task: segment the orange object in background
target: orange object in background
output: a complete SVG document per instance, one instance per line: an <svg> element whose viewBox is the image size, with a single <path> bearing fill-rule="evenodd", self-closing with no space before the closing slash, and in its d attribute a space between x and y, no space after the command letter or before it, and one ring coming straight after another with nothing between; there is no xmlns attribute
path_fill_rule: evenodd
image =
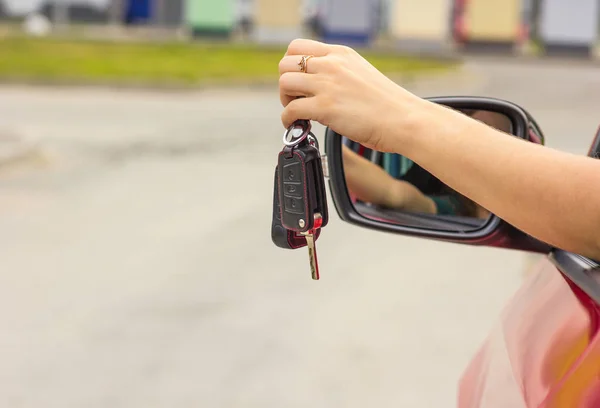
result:
<svg viewBox="0 0 600 408"><path fill-rule="evenodd" d="M600 347L599 328L600 306L564 277L548 259L544 259L513 298L502 314L501 319L476 357L470 365L459 386L459 408L600 408Z"/></svg>
<svg viewBox="0 0 600 408"><path fill-rule="evenodd" d="M457 10L454 21L455 29L455 34L460 40L473 42L516 43L522 38L522 4L521 0L504 0L500 1L480 0L456 0L456 6Z"/></svg>
<svg viewBox="0 0 600 408"><path fill-rule="evenodd" d="M259 26L271 27L274 28L289 28L296 29L301 26L302 22L301 16L302 4L302 0L255 0L256 16L256 21Z"/></svg>
<svg viewBox="0 0 600 408"><path fill-rule="evenodd" d="M255 22L255 36L257 41L264 43L275 43L286 44L296 38L302 37L302 0L254 0Z"/></svg>
<svg viewBox="0 0 600 408"><path fill-rule="evenodd" d="M394 37L402 39L444 42L448 39L450 18L450 9L448 0L395 0L392 4L392 14L391 31Z"/></svg>

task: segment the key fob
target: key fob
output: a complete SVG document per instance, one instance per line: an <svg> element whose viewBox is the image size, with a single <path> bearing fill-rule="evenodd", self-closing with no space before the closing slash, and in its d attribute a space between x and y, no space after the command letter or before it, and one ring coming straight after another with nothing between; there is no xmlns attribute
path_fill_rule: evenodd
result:
<svg viewBox="0 0 600 408"><path fill-rule="evenodd" d="M272 241L277 247L285 249L296 249L304 247L307 245L306 237L294 231L286 229L281 222L281 211L279 198L278 177L278 167L276 167L274 179L273 211L271 233ZM319 228L316 232L314 239L317 240L320 235L321 230Z"/></svg>
<svg viewBox="0 0 600 408"><path fill-rule="evenodd" d="M318 148L312 145L307 139L296 146L285 146L279 155L277 169L277 187L279 195L281 225L287 230L299 233L305 233L315 229L315 216L319 213L321 218L319 228L325 227L328 222L328 212L324 179L321 158Z"/></svg>
<svg viewBox="0 0 600 408"><path fill-rule="evenodd" d="M319 281L320 277L316 246L316 241L320 235L321 228L328 224L328 212L323 168L317 140L310 131L311 127L310 121L298 120L285 133L283 139L284 147L278 157L278 163L275 171L272 226L271 231L272 240L279 248L296 249L304 246L308 248L310 270L312 279Z"/></svg>

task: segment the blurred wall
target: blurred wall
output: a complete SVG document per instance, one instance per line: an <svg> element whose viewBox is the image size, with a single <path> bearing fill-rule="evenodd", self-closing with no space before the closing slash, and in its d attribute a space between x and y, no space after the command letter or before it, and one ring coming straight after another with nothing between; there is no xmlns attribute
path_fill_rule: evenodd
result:
<svg viewBox="0 0 600 408"><path fill-rule="evenodd" d="M195 35L228 35L234 29L234 5L233 0L187 0L185 6L185 20L192 30Z"/></svg>
<svg viewBox="0 0 600 408"><path fill-rule="evenodd" d="M395 0L392 4L391 17L392 15L391 28L391 32L394 37L399 38L427 40L443 42L447 39L450 32L450 15L452 8L452 0Z"/></svg>
<svg viewBox="0 0 600 408"><path fill-rule="evenodd" d="M168 26L180 26L184 20L185 4L185 0L162 0L161 17L161 24Z"/></svg>
<svg viewBox="0 0 600 408"><path fill-rule="evenodd" d="M588 46L594 43L598 37L598 31L600 8L600 0L545 0L541 6L541 12L539 25L540 29L540 38L543 42L547 43L571 45L584 45Z"/></svg>
<svg viewBox="0 0 600 408"><path fill-rule="evenodd" d="M301 25L301 13L303 5L303 0L255 0L256 23L260 26L265 27L281 28L298 27Z"/></svg>
<svg viewBox="0 0 600 408"><path fill-rule="evenodd" d="M55 3L55 1L45 0L0 0L4 4L6 13L15 16L21 16L25 14L40 10L46 5L51 3ZM113 0L56 0L61 5L83 9L101 10L108 9Z"/></svg>
<svg viewBox="0 0 600 408"><path fill-rule="evenodd" d="M377 31L376 22L376 14L377 0L322 0L321 7L323 22L323 35L325 41L354 44L355 43L367 44Z"/></svg>
<svg viewBox="0 0 600 408"><path fill-rule="evenodd" d="M521 17L522 7L521 0L467 0L465 7L464 22L468 40L473 41L508 42L515 42L518 38L521 26Z"/></svg>
<svg viewBox="0 0 600 408"><path fill-rule="evenodd" d="M303 14L304 0L255 0L255 38L260 42L270 42L285 43L302 36Z"/></svg>
<svg viewBox="0 0 600 408"><path fill-rule="evenodd" d="M76 2L69 3L67 2L63 2L66 8L66 17L70 22L99 24L108 22L110 18L110 10L108 4L100 4ZM56 1L45 1L42 5L39 10L42 14L51 19L53 18Z"/></svg>

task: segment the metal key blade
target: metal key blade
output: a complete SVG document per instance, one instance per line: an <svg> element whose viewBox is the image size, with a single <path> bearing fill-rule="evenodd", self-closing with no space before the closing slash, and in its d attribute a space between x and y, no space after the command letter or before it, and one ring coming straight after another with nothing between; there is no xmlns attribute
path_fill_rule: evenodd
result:
<svg viewBox="0 0 600 408"><path fill-rule="evenodd" d="M314 218L314 226L312 230L308 231L308 233L303 234L306 238L307 245L309 253L309 262L311 270L311 275L313 280L319 280L320 278L318 262L315 241L314 236L317 231L321 228L322 224L322 215L319 213L315 213Z"/></svg>
<svg viewBox="0 0 600 408"><path fill-rule="evenodd" d="M317 256L316 247L313 233L311 232L305 235L309 254L309 263L311 270L311 275L313 280L318 280L320 279L318 263Z"/></svg>

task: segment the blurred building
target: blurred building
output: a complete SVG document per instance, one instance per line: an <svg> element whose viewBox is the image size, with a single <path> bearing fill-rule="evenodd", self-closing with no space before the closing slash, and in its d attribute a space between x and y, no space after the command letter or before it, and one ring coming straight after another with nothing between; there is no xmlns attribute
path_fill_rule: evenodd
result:
<svg viewBox="0 0 600 408"><path fill-rule="evenodd" d="M426 49L437 50L446 47L448 41L451 33L451 25L452 7L451 3L446 0L395 0L391 6L391 16L390 31L395 41L404 49L409 48L417 50L422 50Z"/></svg>
<svg viewBox="0 0 600 408"><path fill-rule="evenodd" d="M453 34L454 40L470 48L482 50L497 50L512 51L517 44L523 39L522 0L491 1L487 0L455 0L453 16Z"/></svg>
<svg viewBox="0 0 600 408"><path fill-rule="evenodd" d="M368 0L0 0L0 19L22 19L31 12L40 12L55 24L131 24L155 27L187 27L194 36L228 38L236 29L258 42L283 43L305 35L307 30L316 38L328 42L360 46L368 46L383 33L403 49L428 50L455 44L472 51L501 52L521 50L520 45L534 43L547 53L563 52L578 55L592 55L600 39L600 0Z"/></svg>
<svg viewBox="0 0 600 408"><path fill-rule="evenodd" d="M592 53L598 39L599 25L600 5L598 0L570 0L566 2L562 0L545 0L541 5L539 16L539 41L547 53L559 53L578 54L586 56Z"/></svg>
<svg viewBox="0 0 600 408"><path fill-rule="evenodd" d="M45 4L53 2L48 0L3 0L7 12L12 15L19 15L21 16L32 12L39 11ZM88 6L95 8L108 8L112 0L59 0L56 2L60 5L72 6L70 5Z"/></svg>
<svg viewBox="0 0 600 408"><path fill-rule="evenodd" d="M381 13L381 0L322 0L320 7L322 31L322 37L324 41L352 45L359 45L363 46L369 44L379 32Z"/></svg>
<svg viewBox="0 0 600 408"><path fill-rule="evenodd" d="M70 22L84 23L91 24L107 23L110 19L109 4L103 4L105 5L83 2L82 1L69 3L61 2L60 5L64 7L65 18ZM52 20L55 12L56 1L49 0L44 2L38 10L41 14Z"/></svg>
<svg viewBox="0 0 600 408"><path fill-rule="evenodd" d="M181 26L184 20L185 8L185 0L163 0L162 4L163 4L162 8L160 24L170 27L174 27Z"/></svg>
<svg viewBox="0 0 600 408"><path fill-rule="evenodd" d="M304 4L303 0L255 0L254 5L255 19L254 36L257 41L263 43L287 43L298 37L302 36L303 20L302 12Z"/></svg>
<svg viewBox="0 0 600 408"><path fill-rule="evenodd" d="M233 0L186 0L185 23L191 30L194 37L219 37L228 38L232 33L235 27L235 5Z"/></svg>
<svg viewBox="0 0 600 408"><path fill-rule="evenodd" d="M238 0L236 6L236 18L235 16L236 25L245 36L249 36L252 32L254 27L255 14L254 11L254 0Z"/></svg>

